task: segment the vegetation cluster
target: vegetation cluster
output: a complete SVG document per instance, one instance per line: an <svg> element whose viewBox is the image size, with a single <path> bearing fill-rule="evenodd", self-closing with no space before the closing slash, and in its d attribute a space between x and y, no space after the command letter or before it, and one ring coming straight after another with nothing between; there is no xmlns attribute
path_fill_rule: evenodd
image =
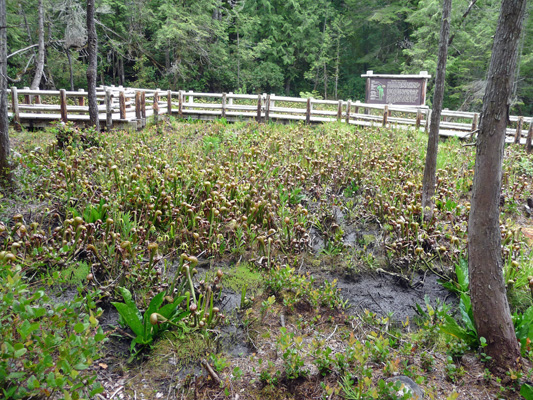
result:
<svg viewBox="0 0 533 400"><path fill-rule="evenodd" d="M142 363L142 354L160 355L162 346L184 364L206 360L212 371L198 381L187 380L173 389L187 396L216 392L234 396L242 387L251 387L250 396L280 398L292 394L320 393L324 398L389 399L409 398L395 377L406 375L422 386L430 398L456 398L471 371L481 370L482 377L474 384L503 398L531 397L531 371L527 367L533 359L533 267L531 251L531 220L523 207L532 196L533 160L519 145L506 148L501 208L503 270L525 365L522 370L510 371L504 381L484 369L491 361L483 352L484 341L473 328L468 292L467 255L467 225L475 150L452 138L440 144L435 210L430 221L421 217L420 196L426 137L419 133L331 124L318 126L242 123L177 121L171 118L140 132L98 132L67 125L36 133L15 133L17 191L1 194L0 213L0 389L6 398L44 397L87 398L104 390L96 361L118 332L127 337L131 357ZM338 287L338 279L353 279L363 273L392 276L408 288L419 286L418 273L438 276L446 287L457 294L459 306L429 300L417 306L419 321L396 321L394 316L358 312ZM218 333L232 323L241 327L254 354L240 357L227 355L216 345ZM237 313L221 309L225 284L241 299ZM101 326L102 315L116 309L120 315L120 328L105 333ZM157 390L158 374L172 375L167 364L154 365L149 390ZM199 355L193 361L178 348L189 343ZM69 301L55 293L77 287ZM445 380L434 383L435 374L444 372ZM120 373L136 371L134 363Z"/></svg>

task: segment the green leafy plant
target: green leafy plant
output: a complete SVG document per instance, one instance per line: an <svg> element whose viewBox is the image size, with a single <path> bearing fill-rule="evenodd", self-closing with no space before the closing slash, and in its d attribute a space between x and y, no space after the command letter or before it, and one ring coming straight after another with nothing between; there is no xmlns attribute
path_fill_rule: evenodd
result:
<svg viewBox="0 0 533 400"><path fill-rule="evenodd" d="M293 332L288 332L285 327L280 328L281 334L277 340L278 346L282 354L287 379L296 379L300 377L305 377L309 374L309 370L305 366L304 359L303 361L302 346L303 338L300 336L295 336Z"/></svg>
<svg viewBox="0 0 533 400"><path fill-rule="evenodd" d="M49 397L53 395L62 396L66 399L87 398L102 392L103 388L95 381L96 375L89 367L98 359L100 346L106 337L96 319L101 310L96 310L94 303L87 303L80 294L71 302L53 303L43 291L30 291L20 267L9 265L0 260L0 278L3 282L0 286L0 392L3 399L24 399Z"/></svg>
<svg viewBox="0 0 533 400"><path fill-rule="evenodd" d="M521 395L527 400L533 400L533 386L529 384L523 384L521 387L520 391L520 395Z"/></svg>
<svg viewBox="0 0 533 400"><path fill-rule="evenodd" d="M438 281L442 286L451 291L460 294L467 293L469 289L468 261L462 257L455 265L455 273L458 281L446 281L440 280Z"/></svg>
<svg viewBox="0 0 533 400"><path fill-rule="evenodd" d="M152 343L154 339L164 331L169 329L171 325L176 326L185 331L188 329L182 321L191 314L189 310L180 310L179 306L188 296L183 296L177 297L173 302L163 305L165 292L161 292L152 299L147 309L142 316L133 299L130 291L125 288L119 288L120 292L124 300L124 303L113 302L113 304L121 316L123 323L130 327L135 336L131 344L131 351L133 352L136 345L141 347L140 351L143 347Z"/></svg>
<svg viewBox="0 0 533 400"><path fill-rule="evenodd" d="M533 342L533 306L531 306L522 314L515 312L512 317L514 325L517 338L521 344L521 351L523 356L528 349L529 345Z"/></svg>

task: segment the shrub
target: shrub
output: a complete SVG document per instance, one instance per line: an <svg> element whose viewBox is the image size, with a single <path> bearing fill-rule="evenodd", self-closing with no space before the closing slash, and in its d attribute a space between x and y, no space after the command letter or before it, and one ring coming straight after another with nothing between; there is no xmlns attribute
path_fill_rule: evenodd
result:
<svg viewBox="0 0 533 400"><path fill-rule="evenodd" d="M95 305L88 306L79 296L71 302L61 303L53 303L43 291L31 292L24 282L24 277L20 267L7 263L5 258L0 260L0 279L3 283L0 288L0 392L5 399L39 398L53 395L65 399L87 398L104 391L96 381L96 374L89 369L98 356L98 349L105 337L93 311Z"/></svg>

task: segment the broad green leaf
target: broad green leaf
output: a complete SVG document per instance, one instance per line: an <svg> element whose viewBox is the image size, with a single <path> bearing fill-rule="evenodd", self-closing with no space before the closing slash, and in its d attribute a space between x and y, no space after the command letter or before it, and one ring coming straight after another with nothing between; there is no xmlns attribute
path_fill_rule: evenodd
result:
<svg viewBox="0 0 533 400"><path fill-rule="evenodd" d="M94 340L97 342L99 342L105 339L106 335L102 333L98 333L94 336Z"/></svg>
<svg viewBox="0 0 533 400"><path fill-rule="evenodd" d="M94 388L92 389L90 393L90 397L92 397L96 395L104 392L104 390L103 386L99 383L95 383Z"/></svg>
<svg viewBox="0 0 533 400"><path fill-rule="evenodd" d="M119 289L124 300L125 304L130 305L132 304L135 305L135 303L132 298L131 292L127 289L123 287L120 287Z"/></svg>
<svg viewBox="0 0 533 400"><path fill-rule="evenodd" d="M440 331L444 333L448 334L460 339L464 340L467 344L472 345L476 341L475 337L468 333L465 329L458 325L454 318L446 314L445 318L445 323L440 326Z"/></svg>
<svg viewBox="0 0 533 400"><path fill-rule="evenodd" d="M37 322L30 324L28 320L25 320L18 329L17 329L21 336L22 340L25 340L28 335L32 332L40 328L40 324Z"/></svg>
<svg viewBox="0 0 533 400"><path fill-rule="evenodd" d="M477 332L474 324L471 306L471 301L469 296L463 293L461 296L459 308L461 313L463 323L464 323L468 330L475 332L477 336Z"/></svg>
<svg viewBox="0 0 533 400"><path fill-rule="evenodd" d="M468 262L463 258L462 257L456 265L455 269L457 277L461 292L466 292L468 291L469 283L468 266Z"/></svg>
<svg viewBox="0 0 533 400"><path fill-rule="evenodd" d="M80 332L81 334L84 330L84 324L82 323L77 323L74 327L75 332L79 334Z"/></svg>
<svg viewBox="0 0 533 400"><path fill-rule="evenodd" d="M14 346L15 351L14 354L14 358L19 358L23 356L28 351L24 346L22 343L16 343Z"/></svg>
<svg viewBox="0 0 533 400"><path fill-rule="evenodd" d="M137 336L143 335L143 325L140 318L137 308L134 304L130 305L122 303L112 302L115 307L123 319L124 321Z"/></svg>
<svg viewBox="0 0 533 400"><path fill-rule="evenodd" d="M527 400L533 400L533 386L532 386L528 384L523 384L520 391L520 395L521 395Z"/></svg>
<svg viewBox="0 0 533 400"><path fill-rule="evenodd" d="M28 378L28 382L26 384L30 390L36 389L42 384L40 384L38 379L34 376L36 375L33 375Z"/></svg>
<svg viewBox="0 0 533 400"><path fill-rule="evenodd" d="M144 324L144 335L146 336L151 335L152 329L153 328L149 321L150 315L155 312L158 312L160 307L164 300L165 292L160 292L152 299L150 303L148 308L144 314L143 322Z"/></svg>
<svg viewBox="0 0 533 400"><path fill-rule="evenodd" d="M79 370L77 371L84 370L88 369L89 366L86 363L82 362L80 362L74 366L74 369Z"/></svg>
<svg viewBox="0 0 533 400"><path fill-rule="evenodd" d="M184 300L187 298L184 296L182 296L178 298L172 303L170 303L164 306L159 309L158 313L165 317L165 318L170 319L176 310L177 306Z"/></svg>
<svg viewBox="0 0 533 400"><path fill-rule="evenodd" d="M7 381L12 380L23 378L25 376L25 372L14 372L7 375L6 379Z"/></svg>

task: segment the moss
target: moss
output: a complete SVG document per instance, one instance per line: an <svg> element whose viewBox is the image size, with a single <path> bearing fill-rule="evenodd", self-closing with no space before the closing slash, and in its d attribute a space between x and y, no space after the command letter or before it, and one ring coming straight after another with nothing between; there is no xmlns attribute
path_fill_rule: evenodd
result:
<svg viewBox="0 0 533 400"><path fill-rule="evenodd" d="M163 334L161 338L155 342L150 352L145 355L146 361L133 371L136 375L129 383L127 388L129 393L134 388L137 395L144 395L145 398L154 398L155 393L168 390L164 383L175 378L181 371L189 369L194 369L200 359L205 358L214 348L212 342L201 334L195 332L186 334L182 337L177 337L175 332L170 331Z"/></svg>
<svg viewBox="0 0 533 400"><path fill-rule="evenodd" d="M85 281L86 278L90 271L89 266L84 262L80 262L73 265L69 266L66 270L62 272L62 276L65 278L67 283L76 285L80 283Z"/></svg>
<svg viewBox="0 0 533 400"><path fill-rule="evenodd" d="M226 273L223 279L223 286L237 293L241 293L244 287L247 287L247 293L256 296L262 292L263 284L263 278L260 272L256 270L248 263L238 263L234 269Z"/></svg>
<svg viewBox="0 0 533 400"><path fill-rule="evenodd" d="M371 234L364 234L363 237L364 244L367 245L371 244L375 242L376 242L376 236Z"/></svg>

